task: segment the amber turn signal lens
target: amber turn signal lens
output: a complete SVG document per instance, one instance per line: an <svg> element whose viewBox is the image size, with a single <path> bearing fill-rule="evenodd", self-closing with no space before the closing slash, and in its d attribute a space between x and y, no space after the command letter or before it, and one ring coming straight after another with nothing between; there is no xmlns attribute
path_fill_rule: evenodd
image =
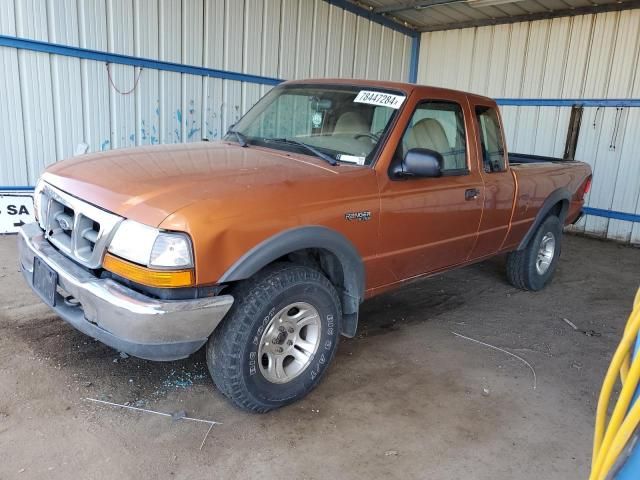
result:
<svg viewBox="0 0 640 480"><path fill-rule="evenodd" d="M194 285L194 273L192 269L184 270L155 270L132 263L115 256L108 253L104 256L103 268L115 274L140 284L153 287L166 288L188 287Z"/></svg>

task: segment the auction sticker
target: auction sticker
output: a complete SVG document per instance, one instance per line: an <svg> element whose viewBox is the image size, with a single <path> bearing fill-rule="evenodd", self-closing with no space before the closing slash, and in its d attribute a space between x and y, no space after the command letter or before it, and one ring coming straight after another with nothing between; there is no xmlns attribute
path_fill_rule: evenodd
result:
<svg viewBox="0 0 640 480"><path fill-rule="evenodd" d="M0 234L17 232L19 227L27 223L35 221L33 214L33 202L31 193L23 192L4 192L0 194Z"/></svg>
<svg viewBox="0 0 640 480"><path fill-rule="evenodd" d="M340 161L352 163L355 163L359 165L364 165L365 163L366 157L362 156L356 156L344 154L339 154L336 158Z"/></svg>
<svg viewBox="0 0 640 480"><path fill-rule="evenodd" d="M389 107L395 109L399 109L403 103L406 97L399 95L395 95L381 92L361 90L353 101L356 103L363 103L372 105Z"/></svg>

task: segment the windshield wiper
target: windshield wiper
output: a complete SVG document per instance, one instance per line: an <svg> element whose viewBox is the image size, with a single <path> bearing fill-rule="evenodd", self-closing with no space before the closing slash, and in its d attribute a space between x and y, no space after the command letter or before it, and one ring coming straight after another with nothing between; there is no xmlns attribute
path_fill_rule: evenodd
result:
<svg viewBox="0 0 640 480"><path fill-rule="evenodd" d="M336 159L329 155L324 153L316 148L310 145L295 139L287 138L273 138L269 139L263 139L266 141L286 143L294 144L302 147L313 153L316 156L326 161L333 166L339 165Z"/></svg>
<svg viewBox="0 0 640 480"><path fill-rule="evenodd" d="M230 134L234 134L235 135L237 140L241 147L248 147L248 142L246 136L238 131L233 129L229 129L226 135Z"/></svg>

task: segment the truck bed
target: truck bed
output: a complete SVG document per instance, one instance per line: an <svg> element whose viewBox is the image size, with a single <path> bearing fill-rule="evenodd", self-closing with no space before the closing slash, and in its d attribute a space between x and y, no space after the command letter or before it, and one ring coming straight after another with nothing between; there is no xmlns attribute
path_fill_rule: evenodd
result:
<svg viewBox="0 0 640 480"><path fill-rule="evenodd" d="M517 245L524 236L534 220L536 215L549 195L561 189L565 189L572 193L577 192L581 184L590 174L590 169L587 164L577 161L566 161L559 158L519 154L509 154L510 166L518 187L511 230L505 245L512 246ZM571 223L578 215L582 207L582 200L573 197L565 220L566 224Z"/></svg>

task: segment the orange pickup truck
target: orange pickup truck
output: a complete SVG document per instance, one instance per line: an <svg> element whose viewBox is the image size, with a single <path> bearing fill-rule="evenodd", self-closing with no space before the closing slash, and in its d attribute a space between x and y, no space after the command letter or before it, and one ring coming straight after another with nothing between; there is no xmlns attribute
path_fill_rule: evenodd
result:
<svg viewBox="0 0 640 480"><path fill-rule="evenodd" d="M90 154L54 164L42 176L33 195L37 222L23 227L19 236L20 261L25 280L43 300L75 328L121 351L154 361L184 358L206 345L208 367L218 389L241 408L262 412L299 400L319 382L336 352L340 334L351 338L357 331L359 306L364 300L415 279L479 261L498 254L507 254L507 279L520 289L539 290L552 278L558 262L563 227L577 220L592 179L589 165L580 162L507 153L499 111L494 100L463 92L399 83L344 80L309 80L284 83L269 92L216 143L152 146Z"/></svg>

